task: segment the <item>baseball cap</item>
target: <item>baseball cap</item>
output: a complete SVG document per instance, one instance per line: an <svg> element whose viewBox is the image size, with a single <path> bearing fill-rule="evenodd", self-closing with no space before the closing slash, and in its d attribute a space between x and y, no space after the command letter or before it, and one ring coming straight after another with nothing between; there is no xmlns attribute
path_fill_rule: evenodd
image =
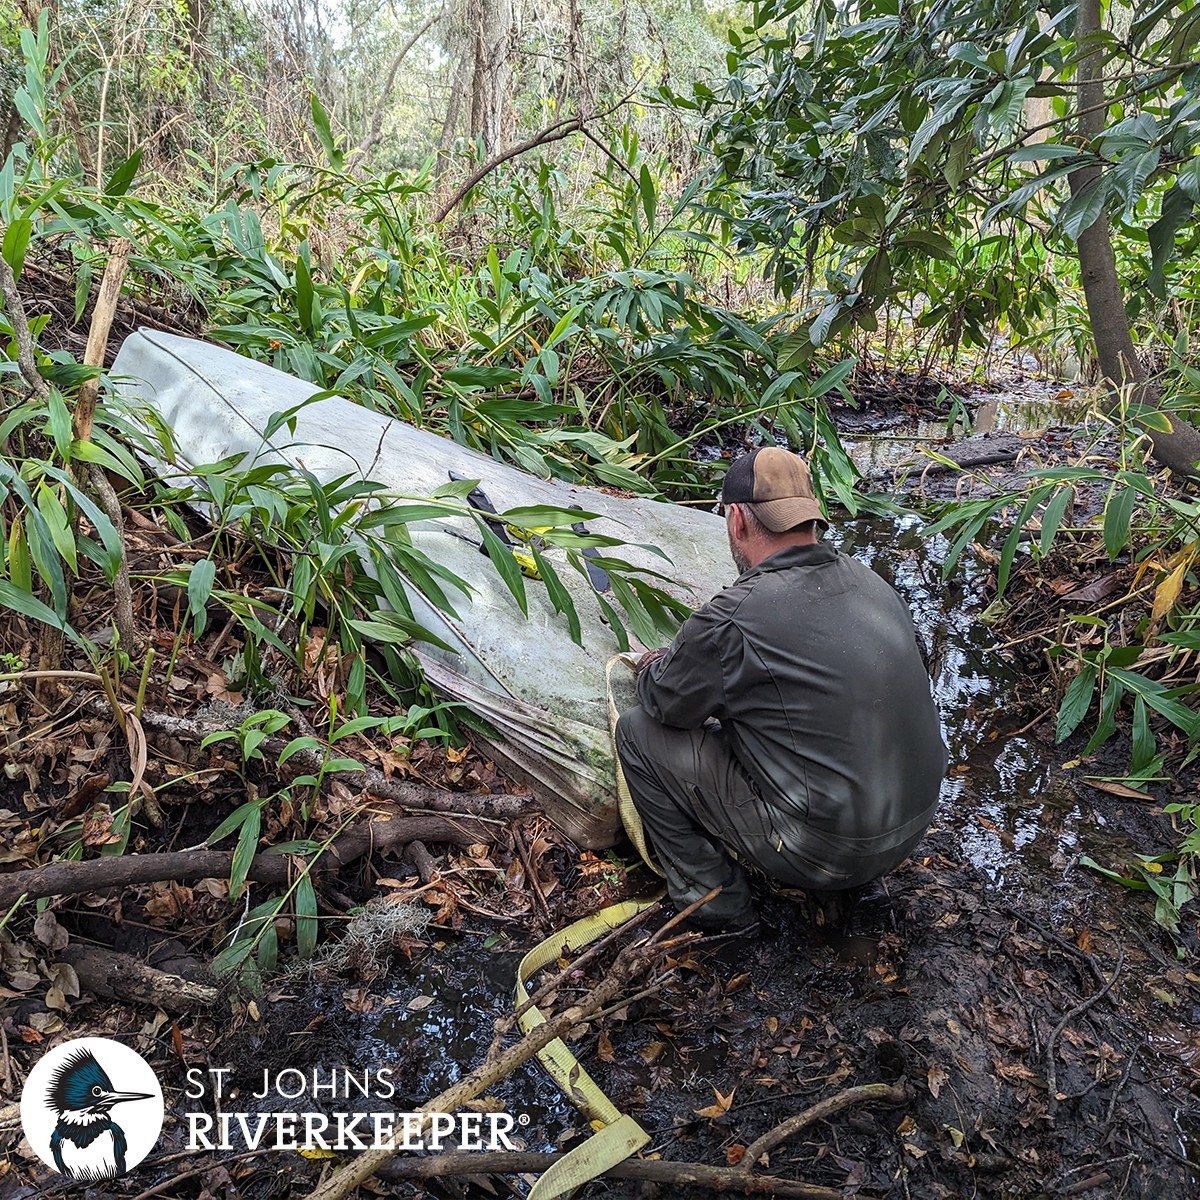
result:
<svg viewBox="0 0 1200 1200"><path fill-rule="evenodd" d="M780 533L815 519L827 528L828 524L815 495L808 465L801 456L777 446L764 446L737 458L731 463L724 480L721 500L723 504L739 503L748 505L761 523L770 531Z"/></svg>

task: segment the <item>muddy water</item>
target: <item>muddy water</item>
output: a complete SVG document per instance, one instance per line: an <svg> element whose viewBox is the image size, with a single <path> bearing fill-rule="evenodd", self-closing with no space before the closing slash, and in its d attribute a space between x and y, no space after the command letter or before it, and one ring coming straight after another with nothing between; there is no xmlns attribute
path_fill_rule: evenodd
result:
<svg viewBox="0 0 1200 1200"><path fill-rule="evenodd" d="M843 434L843 444L865 476L880 472L920 458L920 446L936 448L968 435L996 433L1022 433L1041 429L1073 426L1085 418L1089 407L1086 397L1054 383L1024 381L1007 389L970 397L971 415L969 427L945 419L910 422L899 428L867 428L861 431L850 429Z"/></svg>

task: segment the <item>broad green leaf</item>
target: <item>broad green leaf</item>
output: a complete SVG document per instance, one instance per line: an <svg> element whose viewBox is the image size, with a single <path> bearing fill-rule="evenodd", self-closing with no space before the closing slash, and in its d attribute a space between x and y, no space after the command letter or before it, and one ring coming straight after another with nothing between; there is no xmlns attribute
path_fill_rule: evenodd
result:
<svg viewBox="0 0 1200 1200"><path fill-rule="evenodd" d="M1115 560L1128 541L1130 526L1136 495L1132 488L1117 483L1105 507L1103 527L1105 545L1110 560Z"/></svg>
<svg viewBox="0 0 1200 1200"><path fill-rule="evenodd" d="M310 109L315 131L331 167L338 170L343 166L344 156L336 144L327 112L315 92L310 95Z"/></svg>
<svg viewBox="0 0 1200 1200"><path fill-rule="evenodd" d="M241 823L239 836L233 855L230 879L230 896L239 897L257 850L261 826L261 805L256 804Z"/></svg>
<svg viewBox="0 0 1200 1200"><path fill-rule="evenodd" d="M1108 187L1103 174L1068 200L1059 211L1057 222L1069 238L1075 241L1096 222L1104 208Z"/></svg>
<svg viewBox="0 0 1200 1200"><path fill-rule="evenodd" d="M956 251L952 242L944 235L933 230L916 230L906 233L896 239L896 246L919 249L929 256L945 261L952 262L956 261Z"/></svg>
<svg viewBox="0 0 1200 1200"><path fill-rule="evenodd" d="M318 935L318 911L315 893L309 872L305 871L298 879L294 895L297 951L301 959L309 959L315 951Z"/></svg>
<svg viewBox="0 0 1200 1200"><path fill-rule="evenodd" d="M226 837L241 827L254 811L260 807L261 801L247 801L238 807L223 820L208 836L203 843L207 846L216 846Z"/></svg>
<svg viewBox="0 0 1200 1200"><path fill-rule="evenodd" d="M1074 497L1074 489L1068 485L1058 488L1047 504L1042 519L1042 527L1039 542L1039 547L1043 555L1047 554L1061 525L1067 509Z"/></svg>
<svg viewBox="0 0 1200 1200"><path fill-rule="evenodd" d="M523 574L511 551L496 535L483 518L477 518L477 525L480 531L489 557L508 590L513 596L523 614L528 615L528 602Z"/></svg>
<svg viewBox="0 0 1200 1200"><path fill-rule="evenodd" d="M5 230L0 249L0 254L12 269L13 276L19 279L33 231L33 221L23 217L12 220Z"/></svg>
<svg viewBox="0 0 1200 1200"><path fill-rule="evenodd" d="M196 638L201 636L207 624L207 604L211 595L216 573L215 563L210 557L194 563L189 573L187 587L189 615L194 618Z"/></svg>
<svg viewBox="0 0 1200 1200"><path fill-rule="evenodd" d="M17 586L9 580L0 579L0 606L40 622L63 632L76 642L80 640L78 634L52 609L35 596Z"/></svg>
<svg viewBox="0 0 1200 1200"><path fill-rule="evenodd" d="M1097 668L1091 664L1085 664L1067 688L1057 716L1056 741L1061 743L1079 726L1090 707L1097 678Z"/></svg>
<svg viewBox="0 0 1200 1200"><path fill-rule="evenodd" d="M124 196L128 191L140 167L144 151L139 147L133 154L118 165L110 175L105 185L104 191L109 196L113 197Z"/></svg>
<svg viewBox="0 0 1200 1200"><path fill-rule="evenodd" d="M321 742L316 738L309 735L303 735L290 740L280 753L277 764L282 767L292 756L303 750L322 752L324 748Z"/></svg>

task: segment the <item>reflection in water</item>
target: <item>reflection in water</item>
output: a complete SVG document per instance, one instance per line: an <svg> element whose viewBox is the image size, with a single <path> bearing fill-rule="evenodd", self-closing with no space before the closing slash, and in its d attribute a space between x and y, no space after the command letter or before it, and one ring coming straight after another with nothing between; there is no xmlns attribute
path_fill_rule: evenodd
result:
<svg viewBox="0 0 1200 1200"><path fill-rule="evenodd" d="M472 937L455 943L404 971L403 990L392 997L393 1003L375 1023L373 1037L379 1044L378 1057L393 1062L395 1080L413 1106L424 1102L454 1083L484 1059L494 1033L493 1021L512 1012L514 979L520 954L489 948L482 938ZM524 1065L487 1093L516 1118L528 1114L529 1123L522 1122L519 1135L531 1151L555 1150L555 1138L575 1125L575 1110L556 1088L548 1087L544 1072L536 1061Z"/></svg>
<svg viewBox="0 0 1200 1200"><path fill-rule="evenodd" d="M1018 390L990 393L972 409L972 428L965 432L961 425L951 427L947 420L924 420L906 423L903 428L860 436L850 433L843 436L843 445L861 471L868 473L922 460L921 449L925 445L935 450L967 436L989 433L1023 433L1048 428L1074 426L1087 414L1088 400L1068 393L1059 384L1027 381Z"/></svg>

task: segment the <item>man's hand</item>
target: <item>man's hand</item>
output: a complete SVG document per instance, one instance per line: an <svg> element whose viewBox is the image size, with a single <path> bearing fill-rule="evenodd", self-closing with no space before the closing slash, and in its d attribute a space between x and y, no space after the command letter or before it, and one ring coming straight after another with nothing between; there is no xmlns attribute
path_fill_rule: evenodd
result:
<svg viewBox="0 0 1200 1200"><path fill-rule="evenodd" d="M648 651L641 656L638 661L635 669L638 676L653 663L664 656L668 648L664 647Z"/></svg>

